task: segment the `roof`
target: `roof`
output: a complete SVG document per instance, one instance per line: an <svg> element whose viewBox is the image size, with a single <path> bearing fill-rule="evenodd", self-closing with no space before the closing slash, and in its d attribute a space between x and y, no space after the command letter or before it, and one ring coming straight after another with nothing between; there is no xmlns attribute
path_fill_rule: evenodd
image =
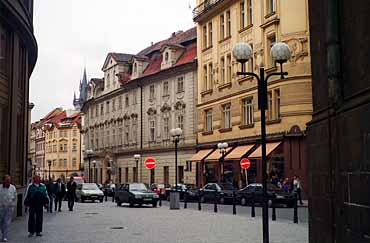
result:
<svg viewBox="0 0 370 243"><path fill-rule="evenodd" d="M134 55L125 53L119 53L112 52L108 53L104 62L104 64L102 68L103 69L107 66L109 58L112 57L116 62L121 63L125 62L129 62Z"/></svg>

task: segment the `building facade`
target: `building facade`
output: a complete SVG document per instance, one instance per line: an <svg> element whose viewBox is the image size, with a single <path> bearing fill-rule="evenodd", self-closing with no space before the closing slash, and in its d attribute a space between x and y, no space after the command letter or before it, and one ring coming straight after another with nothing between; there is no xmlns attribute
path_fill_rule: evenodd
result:
<svg viewBox="0 0 370 243"><path fill-rule="evenodd" d="M257 82L255 78L235 75L237 71L241 71L241 65L232 57L232 50L237 42L248 42L253 47L253 56L245 65L246 71L258 73L261 67L266 68L266 74L280 70L274 64L270 55L270 49L273 44L281 41L287 43L292 51L292 57L283 67L289 74L284 80L277 77L269 78L268 87L267 136L268 174L276 178L291 177L296 174L300 176L303 182L303 191L307 193L307 162L305 158L306 140L305 135L306 123L311 120L312 114L311 74L309 40L308 5L307 0L286 0L282 1L270 0L259 1L255 0L215 0L209 1L197 0L198 5L193 12L193 19L197 23L198 41L198 113L199 121L197 130L198 138L198 151L193 160L198 162L198 185L213 181L226 181L240 187L246 184L245 171L241 171L239 163L241 158L248 157L253 161L248 173L248 182L261 181L261 150L259 146L260 136L260 114L257 103ZM215 146L220 142L228 142L229 147L223 157Z"/></svg>
<svg viewBox="0 0 370 243"><path fill-rule="evenodd" d="M112 180L117 183L130 182L137 182L175 184L175 156L174 145L170 136L170 128L182 127L183 133L180 139L178 154L178 181L184 183L195 184L195 171L189 161L195 150L196 141L194 112L196 103L196 84L197 80L196 59L196 30L193 28L184 32L180 31L172 34L170 38L154 44L135 55L118 53L109 53L103 65L104 79L91 79L89 84L88 101L83 105L84 121L83 131L86 150L91 148L94 152L90 160L85 156L85 163L84 167L91 180L103 183L107 180ZM156 168L149 170L145 168L144 162L147 157L154 157L157 162ZM140 154L141 158L137 160L133 159L135 154Z"/></svg>
<svg viewBox="0 0 370 243"><path fill-rule="evenodd" d="M368 31L369 22L370 6L368 1L364 0L354 2L347 0L330 0L326 1L310 0L310 20L313 83L314 113L312 121L308 124L307 135L308 139L309 179L310 186L309 203L309 242L313 243L330 242L370 242L370 122L370 81L369 64L370 48L365 48L370 41L370 35Z"/></svg>
<svg viewBox="0 0 370 243"><path fill-rule="evenodd" d="M75 176L81 176L81 160L80 153L81 149L80 140L80 113L75 111L62 111L54 117L46 122L44 126L45 130L45 163L47 167L47 175L54 180L60 178L65 181L72 175Z"/></svg>

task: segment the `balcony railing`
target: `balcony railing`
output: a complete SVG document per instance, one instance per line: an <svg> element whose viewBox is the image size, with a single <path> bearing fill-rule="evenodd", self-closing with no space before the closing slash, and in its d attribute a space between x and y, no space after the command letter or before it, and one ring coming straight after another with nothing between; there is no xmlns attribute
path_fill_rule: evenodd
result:
<svg viewBox="0 0 370 243"><path fill-rule="evenodd" d="M195 20L201 15L211 9L218 4L224 1L225 0L204 0L203 2L194 8L193 13L193 19Z"/></svg>

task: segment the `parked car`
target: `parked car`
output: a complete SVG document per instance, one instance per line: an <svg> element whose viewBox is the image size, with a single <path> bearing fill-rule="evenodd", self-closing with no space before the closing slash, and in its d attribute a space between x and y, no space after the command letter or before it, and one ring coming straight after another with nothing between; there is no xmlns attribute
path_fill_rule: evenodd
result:
<svg viewBox="0 0 370 243"><path fill-rule="evenodd" d="M99 189L103 191L103 185L99 183L96 183L96 185L97 185Z"/></svg>
<svg viewBox="0 0 370 243"><path fill-rule="evenodd" d="M83 203L84 202L87 200L92 200L90 201L95 202L95 200L100 200L98 201L103 202L104 193L103 195L103 193L98 187L95 183L81 183L83 184L78 184L76 190L76 196L77 200Z"/></svg>
<svg viewBox="0 0 370 243"><path fill-rule="evenodd" d="M116 188L115 195L115 200L117 204L117 206L121 206L123 202L124 203L128 203L132 208L136 203L140 206L144 204L150 204L154 207L157 207L157 205L159 198L158 194L149 189L144 183L131 183L127 184L123 184L118 188Z"/></svg>
<svg viewBox="0 0 370 243"><path fill-rule="evenodd" d="M250 184L236 193L236 197L238 201L241 205L250 205L253 201L257 204L261 204L263 199L262 194L262 184L258 183L253 183L255 184ZM270 204L274 203L276 205L280 204L285 205L288 207L294 207L294 194L286 192L280 188L273 184L267 184L267 196Z"/></svg>
<svg viewBox="0 0 370 243"><path fill-rule="evenodd" d="M155 184L155 183L151 185L151 189L156 193L157 193L158 196L162 198L160 199L166 199L166 189L167 191L170 187L170 185L160 184Z"/></svg>
<svg viewBox="0 0 370 243"><path fill-rule="evenodd" d="M192 201L198 200L198 195L199 190L198 190L191 185L179 184L178 183L177 187L173 186L170 188L166 190L166 200L169 201L170 201L170 194L172 191L176 191L176 188L180 195L180 200L184 200L186 194L187 196L187 200Z"/></svg>
<svg viewBox="0 0 370 243"><path fill-rule="evenodd" d="M227 202L231 202L233 198L233 191L236 191L237 189L233 187L233 185L229 183L209 183L204 186L204 187L200 189L201 202L214 202L215 198L218 198L218 202L222 204L226 203Z"/></svg>

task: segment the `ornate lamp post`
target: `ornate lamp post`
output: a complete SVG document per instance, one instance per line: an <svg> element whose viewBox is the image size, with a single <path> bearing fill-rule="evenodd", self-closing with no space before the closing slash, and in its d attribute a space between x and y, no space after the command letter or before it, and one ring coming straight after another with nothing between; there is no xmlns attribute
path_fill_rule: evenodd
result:
<svg viewBox="0 0 370 243"><path fill-rule="evenodd" d="M170 129L170 134L173 139L173 141L175 145L175 191L170 193L173 195L171 196L170 194L170 209L178 209L180 208L179 204L180 198L180 196L178 192L178 165L177 161L178 145L180 138L183 132L181 128Z"/></svg>
<svg viewBox="0 0 370 243"><path fill-rule="evenodd" d="M89 162L88 173L88 181L90 184L91 180L91 159L93 155L94 151L90 149L88 149L87 151L86 149L86 154Z"/></svg>
<svg viewBox="0 0 370 243"><path fill-rule="evenodd" d="M221 156L219 161L220 171L220 175L219 182L223 181L224 180L223 176L224 177L223 158L226 153L228 147L228 143L224 142L223 143L219 143L217 144L217 148L219 149L222 156ZM222 175L222 180L221 178Z"/></svg>
<svg viewBox="0 0 370 243"><path fill-rule="evenodd" d="M96 162L97 164L96 160L94 160L92 161L94 169L93 170L93 179L94 183L97 183L97 179L96 168Z"/></svg>
<svg viewBox="0 0 370 243"><path fill-rule="evenodd" d="M233 49L233 56L238 62L242 64L242 71L237 73L237 75L248 75L252 76L256 78L258 82L258 107L261 113L261 136L262 158L262 176L263 196L264 200L263 205L263 243L269 243L268 209L267 190L267 171L266 160L266 127L265 112L267 109L267 83L269 78L273 76L280 76L281 79L284 79L284 76L289 74L287 72L283 72L283 63L287 61L291 57L291 52L289 46L285 43L279 42L274 45L271 49L271 56L274 62L280 64L280 72L269 73L265 78L265 68L261 66L259 75L252 72L245 72L244 68L244 64L250 59L253 54L251 46L247 43L237 43Z"/></svg>
<svg viewBox="0 0 370 243"><path fill-rule="evenodd" d="M49 181L51 178L51 172L50 174L51 165L52 161L50 160L48 160L49 174Z"/></svg>
<svg viewBox="0 0 370 243"><path fill-rule="evenodd" d="M139 154L135 154L134 157L136 164L136 172L135 177L137 183L138 181L138 167L139 161L141 157L141 155Z"/></svg>

